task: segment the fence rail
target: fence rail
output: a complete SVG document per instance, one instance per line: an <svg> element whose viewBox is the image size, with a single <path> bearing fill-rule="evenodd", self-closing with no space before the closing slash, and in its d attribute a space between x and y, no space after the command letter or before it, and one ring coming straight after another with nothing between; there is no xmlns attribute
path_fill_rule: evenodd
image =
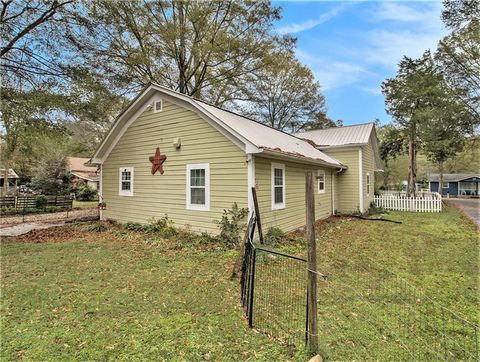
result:
<svg viewBox="0 0 480 362"><path fill-rule="evenodd" d="M0 197L0 209L3 211L13 211L17 213L20 213L25 210L38 208L39 204L38 199L43 196L46 198L40 202L42 208L52 207L57 207L63 210L68 210L72 209L73 204L73 200L71 196L65 195L36 195L34 196L8 196Z"/></svg>
<svg viewBox="0 0 480 362"><path fill-rule="evenodd" d="M373 201L376 206L384 208L384 209L401 211L418 212L442 212L442 199L440 194L436 193L423 193L426 195L418 195L414 197L409 197L404 193L385 193L380 195L375 195Z"/></svg>

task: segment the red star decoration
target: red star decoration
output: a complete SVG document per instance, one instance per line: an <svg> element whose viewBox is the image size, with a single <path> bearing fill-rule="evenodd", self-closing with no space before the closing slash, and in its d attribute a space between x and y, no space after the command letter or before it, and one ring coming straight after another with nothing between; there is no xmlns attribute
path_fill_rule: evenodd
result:
<svg viewBox="0 0 480 362"><path fill-rule="evenodd" d="M152 164L152 168L151 171L152 175L156 173L156 171L160 171L160 175L161 173L163 176L164 171L162 166L164 162L167 158L165 155L161 155L160 153L160 149L157 147L156 151L154 156L150 156L149 159Z"/></svg>

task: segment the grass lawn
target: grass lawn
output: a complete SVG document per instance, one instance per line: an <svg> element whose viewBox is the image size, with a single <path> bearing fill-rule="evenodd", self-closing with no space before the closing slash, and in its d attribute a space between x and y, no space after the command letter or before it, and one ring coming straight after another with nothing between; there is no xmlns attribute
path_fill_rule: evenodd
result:
<svg viewBox="0 0 480 362"><path fill-rule="evenodd" d="M78 208L93 207L97 207L98 203L98 201L85 201L73 200L73 208Z"/></svg>
<svg viewBox="0 0 480 362"><path fill-rule="evenodd" d="M100 232L88 231L83 225L63 226L55 232L45 231L40 243L27 242L27 238L3 241L1 249L2 295L2 344L0 359L5 360L80 360L129 359L140 360L306 360L305 354L249 328L239 303L239 282L228 279L236 253L212 246L183 244L159 239L151 235L115 229ZM478 235L475 227L453 208L449 207L440 214L389 213L388 218L404 221L402 225L351 219L336 219L318 224L318 269L328 275L327 282L319 282L320 341L326 355L338 360L349 359L355 351L357 360L368 359L368 347L355 345L361 342L380 351L376 356L390 356L396 352L387 341L393 337L386 331L383 336L374 327L374 321L389 327L387 311L375 303L365 319L367 309L348 287L354 285L361 291L376 289L382 292L368 294L368 298L392 298L384 286L392 284L385 267L401 276L442 304L461 313L478 324ZM303 256L305 247L304 235L298 232L293 239L281 245L278 249ZM418 304L418 299L407 303Z"/></svg>

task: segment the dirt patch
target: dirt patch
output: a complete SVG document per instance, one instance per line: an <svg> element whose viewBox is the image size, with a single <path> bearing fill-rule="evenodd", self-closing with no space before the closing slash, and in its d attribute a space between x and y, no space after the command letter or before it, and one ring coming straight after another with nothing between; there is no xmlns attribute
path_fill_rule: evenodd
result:
<svg viewBox="0 0 480 362"><path fill-rule="evenodd" d="M33 243L60 242L64 242L73 238L83 238L90 233L85 231L81 227L77 226L69 225L63 225L61 226L57 226L46 229L39 229L30 231L27 233L19 236L2 238L2 243L16 242Z"/></svg>

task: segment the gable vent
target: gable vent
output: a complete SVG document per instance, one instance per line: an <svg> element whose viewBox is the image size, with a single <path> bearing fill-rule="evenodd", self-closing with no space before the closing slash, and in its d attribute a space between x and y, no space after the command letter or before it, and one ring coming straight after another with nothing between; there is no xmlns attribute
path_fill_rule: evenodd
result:
<svg viewBox="0 0 480 362"><path fill-rule="evenodd" d="M154 102L154 113L156 113L161 112L163 108L163 104L162 100L159 100Z"/></svg>

